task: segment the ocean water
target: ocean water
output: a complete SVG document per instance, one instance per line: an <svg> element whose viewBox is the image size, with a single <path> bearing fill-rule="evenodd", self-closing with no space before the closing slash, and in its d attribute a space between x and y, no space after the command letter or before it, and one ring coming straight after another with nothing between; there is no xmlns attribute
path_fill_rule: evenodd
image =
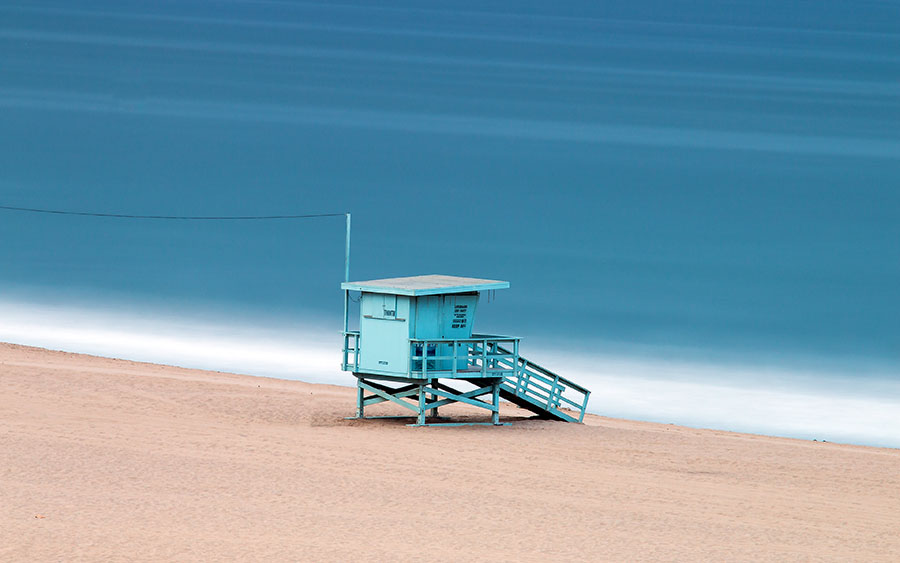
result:
<svg viewBox="0 0 900 563"><path fill-rule="evenodd" d="M512 287L479 309L478 330L523 336L523 354L593 388L592 412L699 426L900 447L900 156L900 7L883 2L662 2L537 4L482 2L447 6L410 2L340 4L279 1L187 2L0 2L0 205L133 214L236 215L353 212L353 279L440 273L510 280ZM342 217L270 222L162 222L0 212L0 338L10 341L200 367L350 384L338 365L344 227Z"/></svg>

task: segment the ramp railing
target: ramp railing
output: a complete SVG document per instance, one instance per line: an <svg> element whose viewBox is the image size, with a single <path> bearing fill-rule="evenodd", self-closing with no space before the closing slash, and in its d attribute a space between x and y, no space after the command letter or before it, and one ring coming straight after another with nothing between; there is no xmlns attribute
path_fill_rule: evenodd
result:
<svg viewBox="0 0 900 563"><path fill-rule="evenodd" d="M583 387L535 363L531 362L515 353L516 364L514 377L506 376L501 388L527 400L531 403L556 415L582 422L591 392ZM505 357L500 360L500 364L505 367L513 365ZM498 346L498 351L507 356L511 354L507 349ZM560 409L569 409L576 412L577 416L571 416Z"/></svg>

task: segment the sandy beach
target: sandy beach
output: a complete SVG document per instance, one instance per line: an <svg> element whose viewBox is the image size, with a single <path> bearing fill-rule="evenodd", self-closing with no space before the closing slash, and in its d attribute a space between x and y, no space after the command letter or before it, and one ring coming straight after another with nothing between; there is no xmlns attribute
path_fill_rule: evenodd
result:
<svg viewBox="0 0 900 563"><path fill-rule="evenodd" d="M0 343L0 561L200 561L223 560L288 561L900 561L900 450L812 442L587 416L584 425L535 420L510 405L503 405L507 427L407 428L404 421L352 421L355 389L138 363ZM474 420L481 415L458 406L443 413ZM400 414L399 406L381 405L372 413Z"/></svg>

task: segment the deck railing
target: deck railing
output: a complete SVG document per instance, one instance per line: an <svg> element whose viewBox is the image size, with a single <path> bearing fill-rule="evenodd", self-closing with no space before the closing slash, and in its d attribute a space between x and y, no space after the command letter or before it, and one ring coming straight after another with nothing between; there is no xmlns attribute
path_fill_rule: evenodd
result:
<svg viewBox="0 0 900 563"><path fill-rule="evenodd" d="M346 331L342 333L344 337L343 349L342 370L354 372L358 371L360 347L360 331Z"/></svg>
<svg viewBox="0 0 900 563"><path fill-rule="evenodd" d="M410 339L410 376L416 378L441 377L503 377L513 374L513 367L502 367L501 360L514 361L516 357L515 353L502 348L501 344L507 344L517 350L519 339L515 337L477 334L468 339Z"/></svg>

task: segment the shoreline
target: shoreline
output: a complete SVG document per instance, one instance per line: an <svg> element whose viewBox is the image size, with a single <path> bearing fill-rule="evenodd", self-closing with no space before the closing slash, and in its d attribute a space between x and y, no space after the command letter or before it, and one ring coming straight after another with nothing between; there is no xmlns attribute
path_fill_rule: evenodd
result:
<svg viewBox="0 0 900 563"><path fill-rule="evenodd" d="M13 346L69 356L82 357L125 362L132 364L161 367L167 367L175 369L234 376L260 378L269 380L298 382L313 385L332 386L355 391L356 387L350 384L344 385L340 383L309 381L299 378L289 378L263 374L259 375L211 369L183 366L175 364L164 364L148 361L107 356L63 350L59 349L0 341L0 346ZM677 427L692 430L701 430L715 432L725 432L737 435L763 437L776 439L795 440L801 442L812 442L869 448L893 450L900 451L900 447L839 441L840 440L809 439L793 436L740 431L710 426L694 426L685 424L635 418L608 416L595 412L591 412L590 407L585 416L585 424L589 425L588 417L625 422ZM534 415L530 412L520 409L505 401L501 400L505 410L514 410L519 412L517 416L526 418ZM348 416L353 415L353 397L348 406Z"/></svg>

